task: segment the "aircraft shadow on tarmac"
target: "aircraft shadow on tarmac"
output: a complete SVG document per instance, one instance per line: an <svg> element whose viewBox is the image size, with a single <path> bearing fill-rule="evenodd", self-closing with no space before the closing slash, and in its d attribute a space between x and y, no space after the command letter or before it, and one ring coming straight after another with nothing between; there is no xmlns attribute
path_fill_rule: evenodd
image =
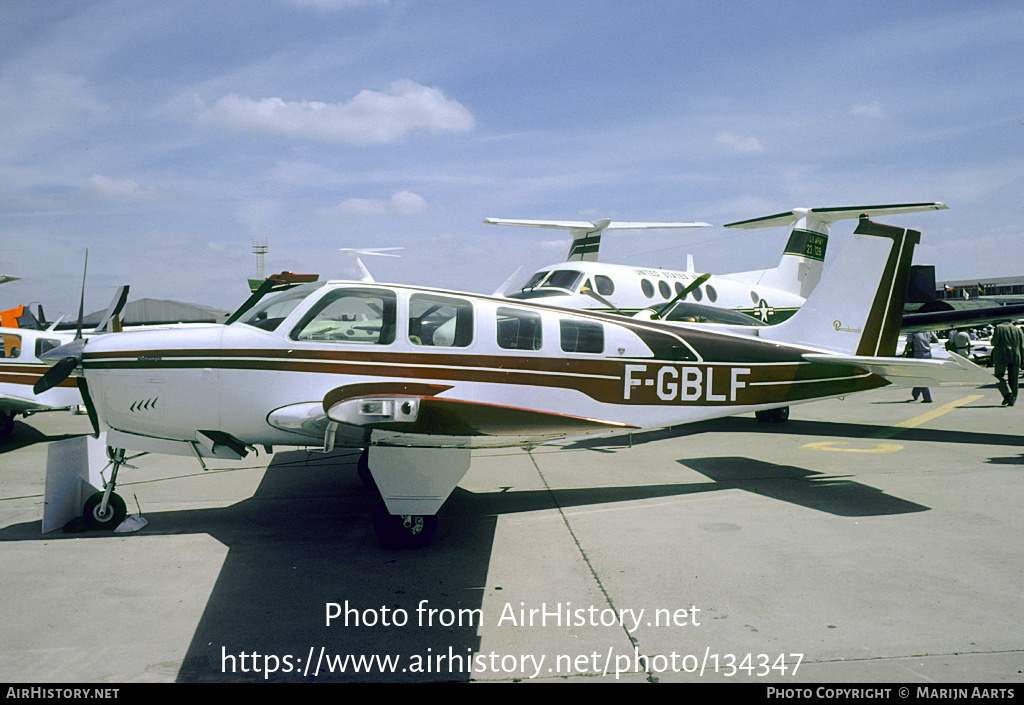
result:
<svg viewBox="0 0 1024 705"><path fill-rule="evenodd" d="M326 456L300 451L276 453L253 496L226 507L145 513L150 524L137 535L210 534L229 549L178 675L178 682L308 681L314 678L303 674L311 650L333 656L399 655L396 672L375 666L368 672L319 672L316 681L438 681L469 680L468 659L479 647L479 617L452 622L459 610L481 610L498 515L554 508L686 495L734 488L846 517L921 511L928 509L858 483L797 468L738 457L685 459L678 462L709 477L711 482L615 487L474 493L458 488L442 509L438 532L428 549L413 551L383 549L374 535L370 519L378 495L358 481L354 454ZM40 537L38 521L0 529L0 540L61 540L59 532ZM346 627L341 617L326 625L326 604L346 603L358 613ZM449 611L446 625L439 613L431 625L418 625L418 605ZM277 658L278 672L265 679L263 657ZM399 608L409 616L403 627L392 624ZM110 532L69 535L74 538L109 537ZM492 625L498 616L483 614L484 621ZM381 625L386 612L393 618L390 626ZM412 670L423 656L433 660ZM449 656L462 657L462 662L449 662Z"/></svg>
<svg viewBox="0 0 1024 705"><path fill-rule="evenodd" d="M614 452L630 446L710 432L721 432L775 434L830 437L841 440L854 439L876 440L897 438L901 441L914 442L958 443L991 446L1024 446L1024 435L1016 435L924 428L899 428L895 433L893 426L869 424L791 419L783 424L762 424L749 417L735 416L662 429L576 441L564 447L572 449L585 449L603 452ZM984 406L960 408L966 410L989 408Z"/></svg>

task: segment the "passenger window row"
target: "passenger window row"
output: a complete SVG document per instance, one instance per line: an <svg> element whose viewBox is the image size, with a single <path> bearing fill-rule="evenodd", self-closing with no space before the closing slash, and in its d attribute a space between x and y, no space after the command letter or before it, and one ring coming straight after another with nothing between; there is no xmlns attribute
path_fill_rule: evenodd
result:
<svg viewBox="0 0 1024 705"><path fill-rule="evenodd" d="M388 345L396 341L397 295L390 290L371 288L341 288L328 293L306 314L292 332L292 338L299 341ZM474 340L474 306L470 300L436 294L414 294L409 297L407 340L415 346L457 348L468 347ZM535 351L543 347L543 318L539 313L523 309L499 306L496 310L496 342L501 349ZM599 322L560 318L560 347L564 352L598 354L604 353L604 326Z"/></svg>

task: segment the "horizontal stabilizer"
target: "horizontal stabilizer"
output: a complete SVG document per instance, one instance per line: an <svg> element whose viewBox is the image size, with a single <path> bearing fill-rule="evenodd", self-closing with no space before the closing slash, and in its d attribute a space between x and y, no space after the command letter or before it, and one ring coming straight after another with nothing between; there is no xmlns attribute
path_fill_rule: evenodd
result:
<svg viewBox="0 0 1024 705"><path fill-rule="evenodd" d="M863 216L871 217L927 211L948 209L947 204L940 202L927 202L921 203L814 208L799 208L786 212L727 224L723 227L738 229L755 229L793 225L804 218L826 225L840 220L851 219L855 220Z"/></svg>
<svg viewBox="0 0 1024 705"><path fill-rule="evenodd" d="M596 231L602 230L670 229L710 227L710 223L700 222L636 222L614 221L607 219L592 221L529 220L487 218L482 222L489 224L556 229Z"/></svg>
<svg viewBox="0 0 1024 705"><path fill-rule="evenodd" d="M902 387L970 385L978 386L992 383L994 379L991 373L963 357L953 354L947 358L927 359L809 354L802 355L804 359L815 363L858 367L885 378L893 385Z"/></svg>
<svg viewBox="0 0 1024 705"><path fill-rule="evenodd" d="M601 233L606 230L671 229L709 227L710 224L702 222L636 222L614 221L607 218L594 221L531 220L513 219L487 218L482 222L489 224L569 230L574 238L565 261L596 261L600 245Z"/></svg>

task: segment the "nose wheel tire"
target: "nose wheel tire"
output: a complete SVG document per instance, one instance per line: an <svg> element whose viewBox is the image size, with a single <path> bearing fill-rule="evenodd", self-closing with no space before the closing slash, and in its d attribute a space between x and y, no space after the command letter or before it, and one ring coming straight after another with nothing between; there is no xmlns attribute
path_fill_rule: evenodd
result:
<svg viewBox="0 0 1024 705"><path fill-rule="evenodd" d="M104 492L96 492L87 499L83 511L83 520L88 528L102 530L106 529L111 530L115 528L123 522L127 515L125 501L115 493L111 493L105 511L100 511Z"/></svg>

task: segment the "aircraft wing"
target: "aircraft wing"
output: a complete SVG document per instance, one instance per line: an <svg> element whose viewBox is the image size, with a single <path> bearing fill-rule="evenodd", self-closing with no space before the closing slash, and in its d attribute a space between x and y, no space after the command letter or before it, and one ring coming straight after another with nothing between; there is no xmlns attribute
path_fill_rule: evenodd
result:
<svg viewBox="0 0 1024 705"><path fill-rule="evenodd" d="M28 411L36 411L47 410L55 408L41 403L32 399L8 395L0 395L0 412L16 414L21 414Z"/></svg>
<svg viewBox="0 0 1024 705"><path fill-rule="evenodd" d="M974 308L908 313L904 313L901 328L902 333L932 330L946 330L955 328L981 326L1020 318L1024 318L1024 304L1009 304Z"/></svg>
<svg viewBox="0 0 1024 705"><path fill-rule="evenodd" d="M952 354L947 358L924 359L912 358L877 357L846 355L813 354L803 354L804 359L814 363L859 367L888 380L891 384L902 387L960 385L974 385L979 386L992 383L994 379L993 375L985 369L958 355Z"/></svg>

